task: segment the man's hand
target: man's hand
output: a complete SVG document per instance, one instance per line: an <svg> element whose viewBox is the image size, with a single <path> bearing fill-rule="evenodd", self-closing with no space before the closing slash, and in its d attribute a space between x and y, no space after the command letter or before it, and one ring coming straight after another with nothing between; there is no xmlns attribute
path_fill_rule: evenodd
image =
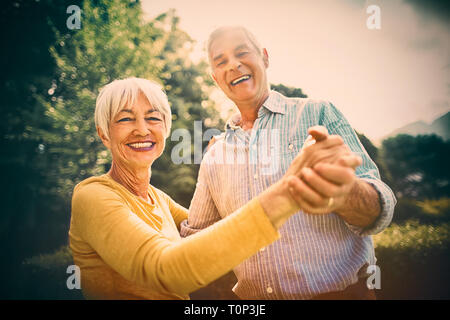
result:
<svg viewBox="0 0 450 320"><path fill-rule="evenodd" d="M302 159L302 164L309 164L300 169L300 174L292 175L286 178L290 195L290 201L295 201L304 212L312 214L324 214L335 212L348 223L360 227L366 227L372 224L380 214L381 208L377 191L369 184L356 177L355 170L362 163L362 159L348 151L346 154L338 143L334 147L340 147L340 154L333 157L311 156L315 152L321 152L313 148L315 144L319 145L333 137L327 135L326 129L314 127L309 130L311 137L305 144L306 154L310 159ZM312 150L311 154L307 153Z"/></svg>
<svg viewBox="0 0 450 320"><path fill-rule="evenodd" d="M305 212L313 214L325 214L336 210L342 207L352 189L357 178L354 173L357 166L361 165L361 158L352 154L350 150L343 142L342 138L338 136L329 136L325 127L319 126L309 128L308 132L310 135L307 139L294 167L298 171L293 176L288 178L289 191L292 197ZM287 175L293 173L288 170ZM300 170L298 166L303 166Z"/></svg>
<svg viewBox="0 0 450 320"><path fill-rule="evenodd" d="M321 126L310 127L308 131L310 135L306 140L300 152L293 161L285 174L286 177L293 175L301 177L301 170L306 167L313 168L317 164L321 162L324 163L337 163L341 157L346 157L352 164L360 158L352 153L350 149L344 143L342 138L337 135L329 135L326 128Z"/></svg>
<svg viewBox="0 0 450 320"><path fill-rule="evenodd" d="M294 176L289 178L289 191L294 199L306 213L315 214L326 214L337 210L344 205L354 185L357 178L352 167L360 164L360 159L347 158L340 161L340 164L336 164L320 163L314 166L314 169L308 168L303 168L301 172L302 174L302 179Z"/></svg>
<svg viewBox="0 0 450 320"><path fill-rule="evenodd" d="M272 223L278 227L295 212L300 209L310 214L323 214L333 212L338 213L346 222L359 226L366 226L375 220L380 208L374 205L378 200L376 191L366 183L358 179L355 175L355 168L362 164L362 159L352 153L348 147L344 145L342 138L338 136L329 135L325 127L314 127L309 129L310 136L305 142L304 146L287 171L283 178L259 195L260 202Z"/></svg>

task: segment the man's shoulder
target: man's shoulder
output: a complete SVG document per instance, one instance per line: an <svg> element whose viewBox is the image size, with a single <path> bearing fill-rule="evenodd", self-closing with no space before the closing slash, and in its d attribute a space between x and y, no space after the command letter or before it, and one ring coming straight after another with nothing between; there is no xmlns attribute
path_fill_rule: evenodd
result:
<svg viewBox="0 0 450 320"><path fill-rule="evenodd" d="M274 90L272 90L276 100L280 102L285 104L287 108L287 112L297 112L301 111L306 108L310 108L319 110L330 105L331 103L325 99L321 99L306 97L289 97L285 96L281 93Z"/></svg>

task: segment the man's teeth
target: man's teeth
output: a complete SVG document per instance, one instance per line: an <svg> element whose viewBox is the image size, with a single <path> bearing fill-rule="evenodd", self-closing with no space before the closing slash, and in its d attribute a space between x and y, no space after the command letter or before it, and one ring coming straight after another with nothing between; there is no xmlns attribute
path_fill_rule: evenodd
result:
<svg viewBox="0 0 450 320"><path fill-rule="evenodd" d="M247 80L251 77L249 75L245 75L231 82L232 85L235 85L242 81Z"/></svg>
<svg viewBox="0 0 450 320"><path fill-rule="evenodd" d="M155 143L149 142L146 142L142 143L133 143L128 145L132 147L135 148L146 148L150 147Z"/></svg>

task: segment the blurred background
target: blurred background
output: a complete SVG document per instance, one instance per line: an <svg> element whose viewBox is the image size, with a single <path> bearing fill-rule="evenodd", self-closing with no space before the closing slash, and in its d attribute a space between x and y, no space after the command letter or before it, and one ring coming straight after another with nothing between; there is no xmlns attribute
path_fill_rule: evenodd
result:
<svg viewBox="0 0 450 320"><path fill-rule="evenodd" d="M184 128L193 133L194 121L202 121L203 129L213 128L222 129L226 118L236 110L215 86L209 75L204 45L208 35L215 27L226 24L243 24L253 31L270 54L269 78L272 88L288 96L309 97L330 100L340 109L353 125L366 149L379 168L382 178L394 191L398 200L392 224L382 233L373 237L381 275L381 289L376 291L379 299L449 299L450 241L450 131L450 1L401 0L389 1L328 0L316 1L226 1L131 1L17 0L1 2L0 11L1 34L0 81L0 106L3 119L0 125L1 208L0 213L0 299L82 299L81 290L68 290L66 268L73 263L67 246L72 190L77 183L90 176L104 173L109 169L110 157L96 135L93 116L98 89L114 79L135 76L157 80L166 89L173 112L173 129ZM171 149L179 142L168 139L165 153L153 166L151 183L188 208L194 190L199 166L195 164L176 165L170 160ZM193 293L191 299L236 299L231 291L236 279L230 272L212 284ZM366 22L371 15L366 10L369 5L377 5L381 10L381 29L368 29ZM70 4L81 8L80 28L73 28L72 12L66 13Z"/></svg>

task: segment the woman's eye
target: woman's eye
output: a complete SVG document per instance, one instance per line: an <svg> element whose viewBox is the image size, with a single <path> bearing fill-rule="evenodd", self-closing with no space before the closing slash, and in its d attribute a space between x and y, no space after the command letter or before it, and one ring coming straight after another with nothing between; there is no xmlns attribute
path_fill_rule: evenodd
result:
<svg viewBox="0 0 450 320"><path fill-rule="evenodd" d="M222 61L218 63L217 66L220 66L225 64L225 61Z"/></svg>
<svg viewBox="0 0 450 320"><path fill-rule="evenodd" d="M243 51L245 52L240 52L236 55L239 57L243 56L249 52L247 52Z"/></svg>
<svg viewBox="0 0 450 320"><path fill-rule="evenodd" d="M118 120L117 122L123 122L130 121L133 119L126 117L128 118L123 118Z"/></svg>

